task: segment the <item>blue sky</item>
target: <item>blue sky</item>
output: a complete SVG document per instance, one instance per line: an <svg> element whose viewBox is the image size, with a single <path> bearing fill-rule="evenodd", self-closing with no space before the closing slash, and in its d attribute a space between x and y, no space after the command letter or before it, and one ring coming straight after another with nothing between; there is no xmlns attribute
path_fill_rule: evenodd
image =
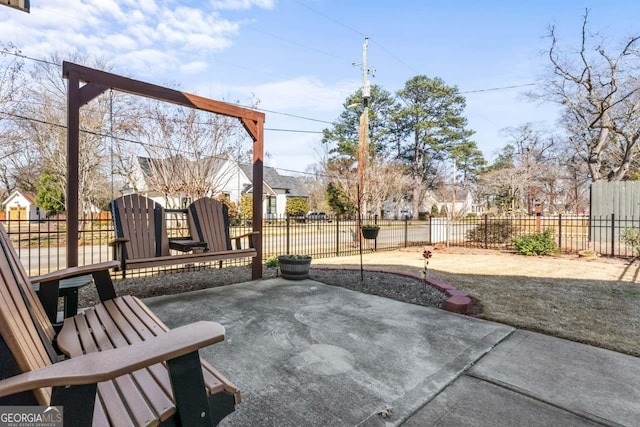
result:
<svg viewBox="0 0 640 427"><path fill-rule="evenodd" d="M300 172L319 159L321 131L340 115L345 97L362 85L361 69L351 64L361 61L364 36L369 36L368 65L377 70L371 81L394 93L406 80L418 74L441 77L448 85L456 85L467 98L466 115L475 140L489 160L509 141L501 129L538 121L553 130L558 113L556 106L531 102L522 94L533 86L491 91L485 89L541 83L546 74L548 62L543 52L550 43L544 37L550 24L556 25L562 46L577 48L583 9L590 8L590 30L599 32L614 48L637 29L633 22L640 14L640 5L627 1L455 1L247 0L31 0L31 14L0 7L0 31L3 43L12 42L30 57L45 58L53 52L78 51L107 58L116 71L140 80L167 85L219 100L248 102L253 93L267 113L266 129L300 130L306 132L265 131L265 145L274 166ZM313 120L294 118L289 115L302 116Z"/></svg>

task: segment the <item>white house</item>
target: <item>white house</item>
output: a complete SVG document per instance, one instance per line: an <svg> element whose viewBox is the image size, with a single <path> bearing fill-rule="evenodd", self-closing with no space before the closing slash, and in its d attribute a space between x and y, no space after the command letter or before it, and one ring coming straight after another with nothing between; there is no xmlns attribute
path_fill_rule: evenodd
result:
<svg viewBox="0 0 640 427"><path fill-rule="evenodd" d="M35 203L36 195L32 193L15 190L8 198L3 201L5 208L6 218L11 221L16 220L24 220L37 221L46 217L46 212L40 209Z"/></svg>
<svg viewBox="0 0 640 427"><path fill-rule="evenodd" d="M471 191L469 190L460 188L456 190L454 205L454 195L450 190L446 191L440 191L437 197L432 191L425 199L424 208L424 212L430 212L433 205L436 205L440 212L444 207L450 214L453 210L458 218L459 217L469 214L475 214L480 215L484 213L483 205L476 203L476 202Z"/></svg>
<svg viewBox="0 0 640 427"><path fill-rule="evenodd" d="M271 218L284 217L286 213L286 205L287 199L296 197L307 198L308 194L296 177L279 174L276 168L270 167L263 167L263 195L264 199L263 204L263 211L265 218ZM244 164L239 164L240 168L251 184L253 175L252 165ZM253 190L252 185L245 189L243 193L252 194Z"/></svg>
<svg viewBox="0 0 640 427"><path fill-rule="evenodd" d="M131 175L133 180L121 190L123 194L137 192L156 201L165 207L178 208L185 208L190 202L188 195L177 192L169 195L157 188L159 184L166 188L171 188L174 180L179 180L183 174L187 174L199 169L199 175L208 196L213 197L223 194L234 203L239 203L243 195L253 193L252 179L253 175L253 167L249 164L240 164L230 159L216 159L204 165L205 159L198 164L186 161L179 171L168 173L162 171L175 169L175 159L172 165L162 165L168 160L162 159L151 159L144 157L137 157L136 168ZM286 202L289 197L308 197L307 193L300 184L297 178L279 174L275 168L269 167L263 167L263 210L265 218L285 215Z"/></svg>

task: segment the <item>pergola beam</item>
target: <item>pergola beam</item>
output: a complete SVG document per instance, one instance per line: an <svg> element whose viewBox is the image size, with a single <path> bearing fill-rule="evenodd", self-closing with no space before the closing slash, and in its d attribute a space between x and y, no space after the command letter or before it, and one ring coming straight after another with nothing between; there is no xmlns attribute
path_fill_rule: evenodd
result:
<svg viewBox="0 0 640 427"><path fill-rule="evenodd" d="M79 183L78 179L79 161L79 112L80 108L102 93L110 89L223 115L239 119L253 140L253 213L252 230L262 233L262 215L264 140L263 141L265 115L257 111L144 82L68 62L63 62L63 76L68 79L67 146L67 267L78 266ZM257 255L252 262L252 280L262 278L262 238L258 239ZM86 83L82 88L80 82Z"/></svg>

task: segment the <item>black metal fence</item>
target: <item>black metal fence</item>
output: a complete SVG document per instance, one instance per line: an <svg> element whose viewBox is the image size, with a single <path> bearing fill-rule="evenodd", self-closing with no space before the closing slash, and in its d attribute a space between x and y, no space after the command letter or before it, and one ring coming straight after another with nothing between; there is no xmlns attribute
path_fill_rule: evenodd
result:
<svg viewBox="0 0 640 427"><path fill-rule="evenodd" d="M485 216L452 221L442 218L430 218L423 221L368 218L362 223L375 223L380 227L376 240L363 239L362 246L365 251L393 250L401 247L440 244L480 248L512 250L511 240L515 237L550 229L561 251L567 253L573 253L588 249L607 256L631 257L635 255L632 247L626 244L622 237L624 229L631 227L640 229L640 218L620 219L613 216L594 218L586 216L556 216L499 217ZM359 246L358 237L360 233L356 220L329 216L318 218L281 218L265 221L263 225L263 260L282 254L308 254L316 258L352 255L358 254ZM30 275L38 275L64 268L66 264L66 221L62 218L40 221L10 220L3 223ZM85 265L113 259L112 249L109 244L115 237L113 226L108 213L97 216L84 218L80 224L79 265ZM168 218L168 228L172 236L188 234L186 219L179 211L172 211ZM252 230L249 221L234 220L230 231L232 236L242 234Z"/></svg>
<svg viewBox="0 0 640 427"><path fill-rule="evenodd" d="M444 221L440 224L431 227L432 233L431 243L442 241L454 246L477 247L489 249L500 249L513 250L512 238L527 235L546 230L550 230L559 250L564 253L575 253L585 250L592 250L602 255L614 257L632 257L636 255L632 246L626 243L623 238L624 230L628 228L640 229L640 218L617 218L613 215L594 218L586 215L580 216L565 216L561 215L547 216L500 217L488 216L461 219L454 222ZM439 219L433 218L432 224ZM445 235L444 239L436 237Z"/></svg>

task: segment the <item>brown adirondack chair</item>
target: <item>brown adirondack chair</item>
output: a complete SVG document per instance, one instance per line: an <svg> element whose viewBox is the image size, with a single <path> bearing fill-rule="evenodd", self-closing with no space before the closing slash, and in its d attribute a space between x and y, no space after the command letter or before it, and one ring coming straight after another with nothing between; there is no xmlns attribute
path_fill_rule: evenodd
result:
<svg viewBox="0 0 640 427"><path fill-rule="evenodd" d="M64 426L214 425L231 412L240 398L238 389L212 367L198 357L198 349L224 340L224 328L216 323L203 321L170 330L137 298L130 296L117 297L107 270L118 264L114 262L69 269L39 277L40 287L53 286L62 278L93 274L102 303L88 309L81 314L67 318L58 334L49 320L4 229L0 224L0 405L29 405L64 406Z"/></svg>
<svg viewBox="0 0 640 427"><path fill-rule="evenodd" d="M218 261L229 259L255 257L257 253L252 244L245 248L231 249L231 245L219 245L219 240L208 241L192 231L190 241L170 241L167 234L167 230L163 208L157 203L152 200L137 194L129 194L116 199L111 202L112 215L116 232L116 238L114 242L114 258L118 260L124 276L127 269L153 267L167 265L175 265L199 262ZM224 220L215 224L216 232L227 236L227 241L229 235L227 214L226 229ZM178 254L170 254L170 247L186 252ZM204 249L198 252L187 252L196 247ZM213 229L208 226L203 227L208 230Z"/></svg>
<svg viewBox="0 0 640 427"><path fill-rule="evenodd" d="M256 241L259 237L259 232L253 232L244 234L231 238L230 233L230 225L228 211L228 207L224 204L214 199L208 197L204 197L192 202L188 208L188 219L190 234L193 238L203 241L207 244L207 250L211 252L236 254L245 252L250 253L255 250ZM248 239L248 243L246 248L242 248L242 239Z"/></svg>

